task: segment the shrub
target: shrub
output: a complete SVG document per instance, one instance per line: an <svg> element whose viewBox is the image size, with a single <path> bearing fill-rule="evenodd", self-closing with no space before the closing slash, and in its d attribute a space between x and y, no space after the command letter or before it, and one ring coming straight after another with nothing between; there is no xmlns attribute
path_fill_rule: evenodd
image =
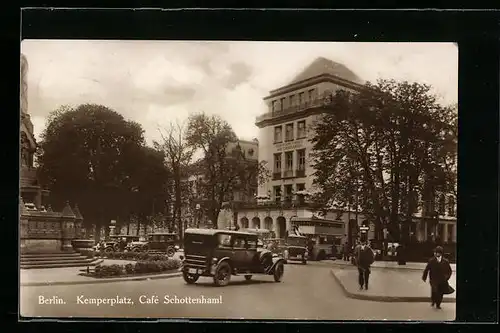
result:
<svg viewBox="0 0 500 333"><path fill-rule="evenodd" d="M119 276L123 274L124 272L124 266L122 265L99 265L95 267L95 275L99 277Z"/></svg>
<svg viewBox="0 0 500 333"><path fill-rule="evenodd" d="M135 272L135 268L133 264L126 264L125 267L125 271L127 274L131 274Z"/></svg>

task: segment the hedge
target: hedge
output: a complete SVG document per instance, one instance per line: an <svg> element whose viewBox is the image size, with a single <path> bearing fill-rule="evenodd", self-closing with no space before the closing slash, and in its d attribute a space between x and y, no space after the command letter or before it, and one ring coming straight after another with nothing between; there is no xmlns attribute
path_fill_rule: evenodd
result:
<svg viewBox="0 0 500 333"><path fill-rule="evenodd" d="M97 265L93 274L96 277L113 277L118 276L140 274L155 273L159 273L173 270L178 269L181 265L181 261L174 259L169 259L167 260L154 260L138 261L137 263L133 264L120 265L116 264L110 265Z"/></svg>
<svg viewBox="0 0 500 333"><path fill-rule="evenodd" d="M145 252L107 252L101 251L96 253L102 258L115 259L130 260L134 261L147 260L152 260L154 261L172 259L166 255L160 254L152 254Z"/></svg>

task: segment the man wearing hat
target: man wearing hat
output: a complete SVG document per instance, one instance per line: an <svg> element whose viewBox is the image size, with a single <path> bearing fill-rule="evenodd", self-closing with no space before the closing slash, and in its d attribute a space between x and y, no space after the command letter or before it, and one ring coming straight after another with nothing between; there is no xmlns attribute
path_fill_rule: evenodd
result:
<svg viewBox="0 0 500 333"><path fill-rule="evenodd" d="M431 306L435 305L437 309L441 309L441 301L442 303L445 287L449 286L448 285L448 281L452 274L452 270L449 261L443 257L443 249L441 246L437 246L434 251L434 257L430 259L423 273L422 280L426 282L428 274L431 287Z"/></svg>

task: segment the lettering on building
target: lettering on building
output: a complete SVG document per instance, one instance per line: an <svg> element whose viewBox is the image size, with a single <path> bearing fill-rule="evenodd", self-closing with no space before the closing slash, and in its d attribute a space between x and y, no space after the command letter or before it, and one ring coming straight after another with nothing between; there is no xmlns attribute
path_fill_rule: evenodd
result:
<svg viewBox="0 0 500 333"><path fill-rule="evenodd" d="M275 145L276 151L280 152L285 151L292 150L296 149L301 148L304 146L304 140L297 140L297 141L281 143Z"/></svg>

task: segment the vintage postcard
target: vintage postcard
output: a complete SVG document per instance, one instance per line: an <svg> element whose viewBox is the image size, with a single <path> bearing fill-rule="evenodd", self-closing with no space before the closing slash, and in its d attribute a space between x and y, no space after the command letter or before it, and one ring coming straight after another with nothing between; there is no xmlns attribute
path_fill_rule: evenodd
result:
<svg viewBox="0 0 500 333"><path fill-rule="evenodd" d="M32 40L22 40L20 60L21 93L19 230L20 262L20 317L111 318L310 320L455 320L456 281L458 94L458 45L451 43L381 43L81 40Z"/></svg>

